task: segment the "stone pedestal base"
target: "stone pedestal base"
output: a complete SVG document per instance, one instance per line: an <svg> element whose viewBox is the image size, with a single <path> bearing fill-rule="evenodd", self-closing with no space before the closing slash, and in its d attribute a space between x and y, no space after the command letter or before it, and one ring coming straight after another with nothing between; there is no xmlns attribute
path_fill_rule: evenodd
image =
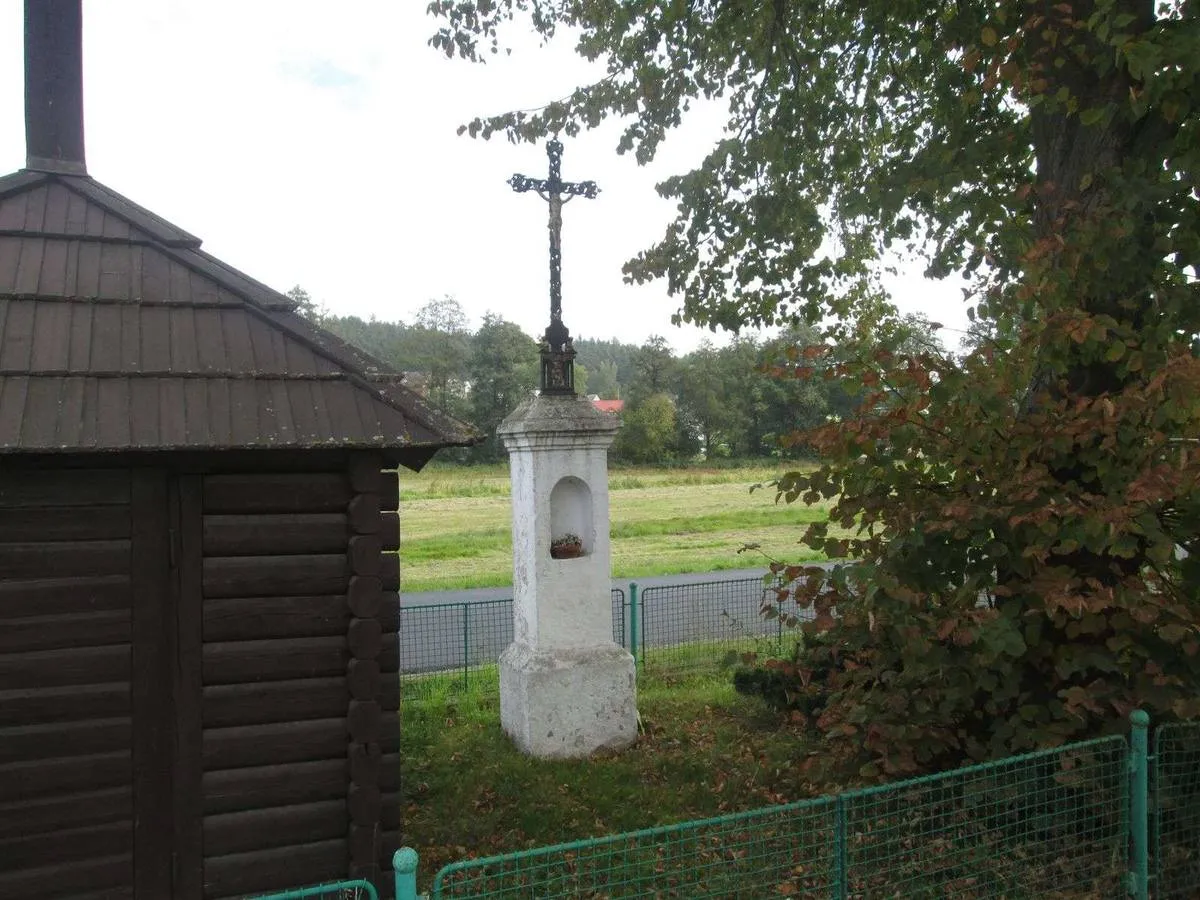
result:
<svg viewBox="0 0 1200 900"><path fill-rule="evenodd" d="M636 740L635 667L631 654L616 645L538 652L526 645L513 643L502 653L499 663L502 727L525 754L541 758L582 758L600 750L617 750L628 746Z"/></svg>

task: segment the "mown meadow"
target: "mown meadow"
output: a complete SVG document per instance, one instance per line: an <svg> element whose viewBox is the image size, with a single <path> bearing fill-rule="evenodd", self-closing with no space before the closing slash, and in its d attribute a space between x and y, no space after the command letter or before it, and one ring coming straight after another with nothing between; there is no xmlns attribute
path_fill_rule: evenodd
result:
<svg viewBox="0 0 1200 900"><path fill-rule="evenodd" d="M798 542L806 524L827 518L828 506L776 503L772 489L750 491L752 485L769 481L783 470L762 464L723 468L656 469L652 468L621 468L610 470L610 501L613 577L617 579L762 567L774 560L793 562L815 559L815 553ZM401 470L402 567L405 592L503 586L512 583L509 475L505 465L458 467L432 465L420 474Z"/></svg>

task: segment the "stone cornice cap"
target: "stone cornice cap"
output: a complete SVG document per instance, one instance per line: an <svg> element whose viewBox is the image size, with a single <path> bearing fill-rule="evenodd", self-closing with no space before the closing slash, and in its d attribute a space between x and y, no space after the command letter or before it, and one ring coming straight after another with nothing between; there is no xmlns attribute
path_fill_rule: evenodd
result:
<svg viewBox="0 0 1200 900"><path fill-rule="evenodd" d="M620 420L615 416L599 411L585 398L574 396L539 395L519 405L498 427L497 434L501 437L541 434L578 435L584 433L609 436L615 435L620 426Z"/></svg>

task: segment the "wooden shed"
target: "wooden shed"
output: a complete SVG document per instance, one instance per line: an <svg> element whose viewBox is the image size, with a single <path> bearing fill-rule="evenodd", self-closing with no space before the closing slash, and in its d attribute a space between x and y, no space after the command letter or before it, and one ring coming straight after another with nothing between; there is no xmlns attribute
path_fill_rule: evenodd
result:
<svg viewBox="0 0 1200 900"><path fill-rule="evenodd" d="M419 469L438 448L474 442L470 430L433 412L381 364L298 317L290 300L205 253L196 238L88 177L83 154L79 0L26 0L27 168L0 180L0 898L119 898L193 900L228 897L346 877L371 877L386 890L389 855L398 846L399 806L397 466Z"/></svg>

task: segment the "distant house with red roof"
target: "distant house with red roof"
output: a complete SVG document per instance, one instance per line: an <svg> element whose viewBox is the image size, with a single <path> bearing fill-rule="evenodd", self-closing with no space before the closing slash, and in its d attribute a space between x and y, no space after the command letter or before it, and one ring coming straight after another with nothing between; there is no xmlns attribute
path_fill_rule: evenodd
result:
<svg viewBox="0 0 1200 900"><path fill-rule="evenodd" d="M622 412L624 405L624 401L619 399L611 400L603 400L596 397L592 397L591 402L594 407L600 411L614 414L618 414Z"/></svg>

